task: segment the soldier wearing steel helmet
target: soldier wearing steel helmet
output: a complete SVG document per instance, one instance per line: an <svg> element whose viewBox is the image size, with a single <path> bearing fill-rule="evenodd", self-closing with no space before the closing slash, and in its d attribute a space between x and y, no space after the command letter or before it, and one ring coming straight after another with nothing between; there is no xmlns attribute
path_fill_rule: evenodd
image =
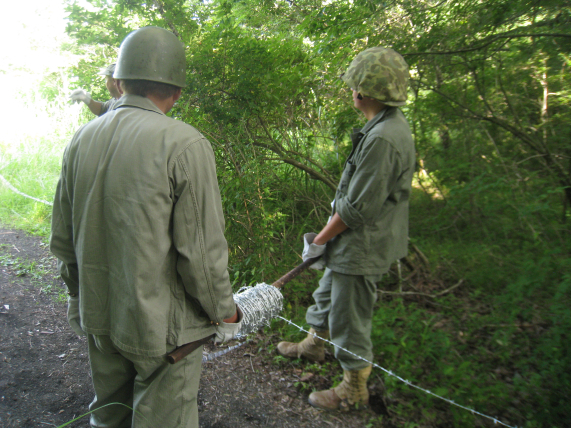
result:
<svg viewBox="0 0 571 428"><path fill-rule="evenodd" d="M93 100L90 94L83 89L77 89L72 92L69 97L72 101L77 103L81 102L85 103L92 113L99 117L111 110L112 110L117 101L121 96L119 89L117 85L117 80L113 78L113 72L114 74L116 64L114 63L102 69L98 74L105 76L106 86L110 94L113 98L105 102Z"/></svg>
<svg viewBox="0 0 571 428"><path fill-rule="evenodd" d="M234 302L227 270L228 247L224 235L224 222L212 148L207 139L191 126L166 116L180 96L185 83L186 63L184 47L170 31L156 27L146 27L129 34L122 43L114 76L123 95L108 113L88 123L76 133L65 151L54 203L50 247L58 259L59 270L68 288L68 322L77 334L87 336L89 354L95 397L90 407L92 427L198 427L197 396L202 357L202 346L175 364L168 364L166 355L178 347L214 335L218 343L233 338L240 327L240 312Z"/></svg>
<svg viewBox="0 0 571 428"><path fill-rule="evenodd" d="M368 404L367 380L372 366L354 355L360 356L369 361L373 360L371 329L373 310L377 297L377 285L392 263L407 254L409 200L415 163L415 149L409 125L399 107L406 103L409 73L407 65L401 55L391 49L376 46L357 55L341 78L352 90L354 106L361 111L368 121L362 129L355 129L352 136L353 148L347 160L336 192L331 219L319 234L305 234L303 258L323 256L313 267L326 270L313 296L316 303L307 310L306 319L311 328L310 333L301 343L282 342L278 344L278 352L283 356L321 362L325 359L324 339L330 339L335 345L335 355L344 370L343 381L337 387L323 391L313 392L309 397L309 404L325 410L344 410Z"/></svg>

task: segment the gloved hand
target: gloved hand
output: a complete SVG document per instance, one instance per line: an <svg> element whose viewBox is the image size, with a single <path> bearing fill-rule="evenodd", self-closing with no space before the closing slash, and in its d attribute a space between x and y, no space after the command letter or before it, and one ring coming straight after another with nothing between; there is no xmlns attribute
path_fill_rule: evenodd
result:
<svg viewBox="0 0 571 428"><path fill-rule="evenodd" d="M79 297L75 297L69 296L68 299L68 309L67 314L68 322L71 327L76 334L80 336L85 336L85 332L81 328L80 320L79 303Z"/></svg>
<svg viewBox="0 0 571 428"><path fill-rule="evenodd" d="M234 323L230 323L222 322L217 328L216 335L214 339L214 343L218 344L226 342L236 337L240 329L242 324L243 314L238 305L236 305L237 315L237 321Z"/></svg>
<svg viewBox="0 0 571 428"><path fill-rule="evenodd" d="M84 104L89 105L92 99L90 94L84 90L82 89L76 89L71 93L69 97L72 101L73 102L79 103L80 101L86 103Z"/></svg>
<svg viewBox="0 0 571 428"><path fill-rule="evenodd" d="M304 236L304 248L302 254L303 262L310 258L318 257L323 255L325 251L326 244L320 245L314 244L312 243L314 239L317 235L316 233L305 233ZM309 267L313 269L322 270L325 266L325 261L321 258Z"/></svg>

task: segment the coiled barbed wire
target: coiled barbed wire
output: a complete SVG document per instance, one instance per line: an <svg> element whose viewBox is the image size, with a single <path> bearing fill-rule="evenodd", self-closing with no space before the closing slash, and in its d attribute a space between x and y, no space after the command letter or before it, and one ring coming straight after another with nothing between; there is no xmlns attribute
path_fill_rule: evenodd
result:
<svg viewBox="0 0 571 428"><path fill-rule="evenodd" d="M254 286L246 286L241 288L234 295L234 301L240 308L243 314L242 325L238 333L237 338L244 338L249 334L258 330L262 327L270 324L271 320L278 316L281 312L283 308L283 296L277 287L263 283L259 283Z"/></svg>
<svg viewBox="0 0 571 428"><path fill-rule="evenodd" d="M311 333L302 327L279 315L283 307L283 296L277 287L263 283L250 287L242 287L234 296L234 300L240 307L243 313L242 326L236 338L243 338L265 325L269 325L270 321L275 318L280 319L306 333L315 335L315 333ZM416 385L373 362L366 359L344 348L337 345L328 339L324 341L380 369L387 374L396 378L407 385L462 409L469 411L473 414L483 417L492 421L496 424L500 424L509 428L517 428L501 421L497 418L485 414L457 403L449 399L436 394L428 390ZM222 356L250 342L250 340L248 340L217 352L207 353L203 354L203 362L211 361L218 357Z"/></svg>
<svg viewBox="0 0 571 428"><path fill-rule="evenodd" d="M283 308L283 296L277 287L263 283L259 283L254 286L245 286L241 288L233 295L235 303L239 306L243 314L242 325L236 337L238 340L243 339L251 333L255 332L264 326L270 324L271 320L276 318L281 312ZM251 339L216 352L204 353L202 361L207 362L224 355L251 342Z"/></svg>

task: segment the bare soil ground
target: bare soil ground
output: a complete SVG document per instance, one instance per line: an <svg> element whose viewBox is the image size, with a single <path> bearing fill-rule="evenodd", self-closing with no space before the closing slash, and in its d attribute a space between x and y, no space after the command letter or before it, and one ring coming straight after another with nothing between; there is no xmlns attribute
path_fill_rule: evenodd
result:
<svg viewBox="0 0 571 428"><path fill-rule="evenodd" d="M62 289L61 280L57 277L55 260L39 238L30 236L20 231L0 227L0 428L59 426L87 412L93 396L85 339L77 337L69 327L66 318L66 304L57 298ZM258 335L254 340L238 349L204 364L199 395L200 428L225 428L276 427L290 428L345 427L393 427L382 400L380 380L371 382L371 407L358 412L342 413L326 413L315 409L307 404L307 396L311 390L329 388L335 372L326 376L304 371L303 366L279 366L273 363L267 352L259 351L279 341L279 337ZM89 427L89 418L85 417L66 426L75 427ZM379 421L383 414L385 422L381 425Z"/></svg>

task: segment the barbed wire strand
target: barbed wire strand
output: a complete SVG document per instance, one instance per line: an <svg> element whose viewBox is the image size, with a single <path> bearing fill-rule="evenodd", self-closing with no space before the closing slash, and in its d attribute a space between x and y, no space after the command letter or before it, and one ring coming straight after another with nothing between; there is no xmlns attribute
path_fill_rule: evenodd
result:
<svg viewBox="0 0 571 428"><path fill-rule="evenodd" d="M278 315L277 318L278 318L306 333L311 334L315 337L328 343L338 348L379 369L409 386L417 389L432 396L442 400L448 403L490 420L494 422L494 424L499 424L511 428L519 428L516 426L511 426L494 417L489 416L470 408L457 403L447 398L438 395L428 390L418 386L386 369L375 363L367 360L364 358L335 344L329 340L317 336L317 335L306 330L302 327L285 318Z"/></svg>
<svg viewBox="0 0 571 428"><path fill-rule="evenodd" d="M9 182L5 177L0 174L0 179L9 189L18 194L22 196L36 201L53 207L53 203L34 197L26 194L20 191Z"/></svg>
<svg viewBox="0 0 571 428"><path fill-rule="evenodd" d="M232 351L241 347L251 342L252 340L253 339L249 339L245 341L238 344L217 352L213 352L209 353L203 355L202 362L204 363L212 360L219 357L227 354Z"/></svg>
<svg viewBox="0 0 571 428"><path fill-rule="evenodd" d="M468 411L474 414L488 419L494 422L494 424L499 424L511 428L518 428L515 426L511 426L493 417L489 416L470 408L457 403L447 398L438 395L428 390L416 385L405 379L395 374L391 371L354 353L343 348L326 339L320 338L322 340L336 347L381 370L391 376L411 387L419 390L434 397L442 400L450 404ZM203 356L202 361L206 362L227 354L230 352L243 346L252 341L250 339L221 351L210 353ZM20 191L11 184L4 176L0 174L0 178L9 189L22 196L53 207L53 203L28 195ZM306 333L313 334L287 319L278 315L278 318ZM312 335L317 338L318 336L314 334Z"/></svg>

